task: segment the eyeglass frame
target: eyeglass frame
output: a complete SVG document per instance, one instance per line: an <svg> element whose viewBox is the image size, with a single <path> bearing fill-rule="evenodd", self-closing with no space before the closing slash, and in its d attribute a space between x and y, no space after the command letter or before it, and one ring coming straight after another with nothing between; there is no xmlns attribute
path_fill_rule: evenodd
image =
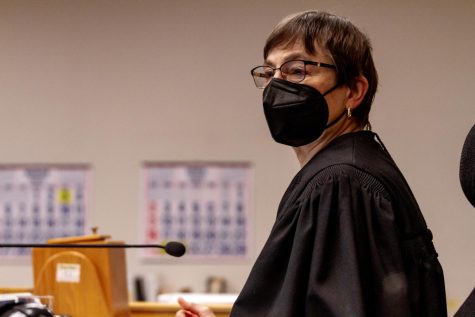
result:
<svg viewBox="0 0 475 317"><path fill-rule="evenodd" d="M263 87L259 87L256 82L254 77L255 77L253 72L257 69L261 67L265 67L269 68L273 70L273 74L272 77L274 77L277 70L281 71L282 77L283 77L285 81L287 77L283 72L282 74L281 68L285 65L292 62L303 62L304 64L304 68L305 70L306 71L306 65L313 65L319 67L323 67L333 69L336 71L337 69L336 65L320 62L305 60L301 60L297 59L299 60L290 60L285 62L279 67L275 68L271 66L267 65L260 65L255 67L251 69L251 75L255 84L258 89L264 89L267 85ZM291 81L297 83L302 82L305 78L306 76L306 72L305 72L303 78L299 81ZM261 78L264 76L256 76Z"/></svg>

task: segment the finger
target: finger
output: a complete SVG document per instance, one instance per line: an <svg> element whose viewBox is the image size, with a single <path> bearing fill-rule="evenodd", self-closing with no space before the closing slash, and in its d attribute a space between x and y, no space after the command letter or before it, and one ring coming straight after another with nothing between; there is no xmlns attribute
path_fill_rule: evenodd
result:
<svg viewBox="0 0 475 317"><path fill-rule="evenodd" d="M212 312L211 311L208 307L190 302L186 301L184 298L180 297L179 296L178 301L179 305L185 310L193 313L199 316L213 316Z"/></svg>
<svg viewBox="0 0 475 317"><path fill-rule="evenodd" d="M191 310L192 308L192 303L188 302L184 299L181 297L179 297L178 300L179 305L183 308L182 310L178 311L176 317L190 317L197 316L188 310Z"/></svg>
<svg viewBox="0 0 475 317"><path fill-rule="evenodd" d="M182 309L180 310L176 313L175 317L195 317L198 315L193 314L190 312L186 311Z"/></svg>
<svg viewBox="0 0 475 317"><path fill-rule="evenodd" d="M197 312L197 305L193 303L186 301L184 298L180 297L179 296L178 301L179 305L185 310L189 310L195 312Z"/></svg>

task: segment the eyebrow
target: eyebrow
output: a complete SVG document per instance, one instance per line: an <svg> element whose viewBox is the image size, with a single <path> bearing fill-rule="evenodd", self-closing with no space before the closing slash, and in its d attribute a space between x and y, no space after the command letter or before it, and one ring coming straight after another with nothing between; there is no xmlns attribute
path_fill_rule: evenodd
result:
<svg viewBox="0 0 475 317"><path fill-rule="evenodd" d="M293 52L286 56L285 57L282 62L282 64L288 61L293 60L305 60L309 59L309 56L306 54L302 52ZM274 66L276 66L268 60L267 59L264 61L265 65Z"/></svg>

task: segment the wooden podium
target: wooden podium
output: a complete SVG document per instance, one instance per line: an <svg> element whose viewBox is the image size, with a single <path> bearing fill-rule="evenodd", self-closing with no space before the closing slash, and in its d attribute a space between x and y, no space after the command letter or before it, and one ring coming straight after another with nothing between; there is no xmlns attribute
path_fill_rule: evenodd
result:
<svg viewBox="0 0 475 317"><path fill-rule="evenodd" d="M124 244L122 242L108 241L109 236L95 234L87 236L62 238L48 240L48 244L73 244L71 247L57 248L33 248L32 253L34 285L34 294L39 295L53 295L53 309L56 314L67 315L73 317L130 317L131 313L128 304L128 297L126 277L126 271L125 250L120 248L109 249L105 248L74 248L74 244Z"/></svg>

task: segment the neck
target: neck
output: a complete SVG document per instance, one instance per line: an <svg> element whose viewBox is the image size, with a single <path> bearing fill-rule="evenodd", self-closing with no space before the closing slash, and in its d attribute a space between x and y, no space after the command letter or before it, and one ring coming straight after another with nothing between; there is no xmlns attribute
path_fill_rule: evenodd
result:
<svg viewBox="0 0 475 317"><path fill-rule="evenodd" d="M323 134L316 140L308 144L298 147L293 148L296 154L299 161L301 167L307 164L310 159L323 149L333 140L341 135L362 130L361 126L354 120L345 120L344 123L333 126L325 130Z"/></svg>

